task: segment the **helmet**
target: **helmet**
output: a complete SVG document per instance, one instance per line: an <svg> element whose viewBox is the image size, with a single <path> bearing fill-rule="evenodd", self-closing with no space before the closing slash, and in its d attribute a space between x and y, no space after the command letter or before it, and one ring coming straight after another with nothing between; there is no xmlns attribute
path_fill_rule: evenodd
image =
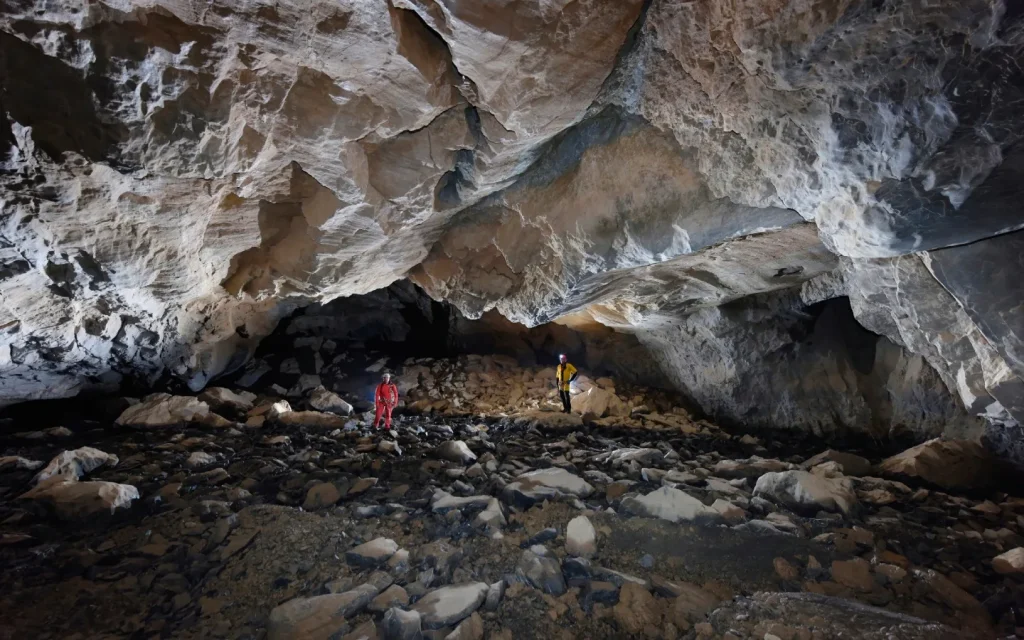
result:
<svg viewBox="0 0 1024 640"><path fill-rule="evenodd" d="M559 357L559 361L563 363L567 362L567 356L564 354L560 354Z"/></svg>
<svg viewBox="0 0 1024 640"><path fill-rule="evenodd" d="M391 376L391 374L386 372L382 374L382 380L386 382L390 380Z"/></svg>

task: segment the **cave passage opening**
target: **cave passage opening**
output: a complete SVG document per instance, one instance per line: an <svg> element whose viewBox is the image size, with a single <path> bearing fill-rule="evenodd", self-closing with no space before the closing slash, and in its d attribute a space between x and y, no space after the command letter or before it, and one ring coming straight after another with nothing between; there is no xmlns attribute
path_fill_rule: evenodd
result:
<svg viewBox="0 0 1024 640"><path fill-rule="evenodd" d="M607 376L624 383L663 388L667 385L656 363L636 337L596 324L572 327L553 322L530 328L506 319L496 311L487 311L478 319L468 318L450 303L434 301L412 282L401 280L384 289L300 308L281 321L273 333L261 341L249 363L242 369L214 381L212 385L240 386L255 392L283 392L296 397L319 385L364 401L372 397L373 389L382 372L400 373L410 363L441 359L453 361L463 356L498 357L521 368L554 370L560 354L564 354L593 380Z"/></svg>

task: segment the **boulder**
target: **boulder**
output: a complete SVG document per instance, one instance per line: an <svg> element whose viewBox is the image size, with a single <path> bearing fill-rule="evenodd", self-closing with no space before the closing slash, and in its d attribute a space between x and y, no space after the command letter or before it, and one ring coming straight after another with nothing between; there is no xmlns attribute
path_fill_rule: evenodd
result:
<svg viewBox="0 0 1024 640"><path fill-rule="evenodd" d="M591 495L593 491L593 486L577 476L561 468L554 467L527 472L516 477L514 481L504 487L501 494L504 501L522 508L527 508L538 502L568 497L585 498Z"/></svg>
<svg viewBox="0 0 1024 640"><path fill-rule="evenodd" d="M390 539L381 537L348 550L345 555L347 563L362 568L370 568L378 566L386 562L398 549L397 543Z"/></svg>
<svg viewBox="0 0 1024 640"><path fill-rule="evenodd" d="M113 513L116 509L129 507L133 500L139 499L139 492L134 486L109 482L96 481L80 482L73 480L68 480L61 476L55 476L44 481L34 488L20 496L20 499L36 500L46 504L60 517L66 519L79 519L105 513Z"/></svg>
<svg viewBox="0 0 1024 640"><path fill-rule="evenodd" d="M383 591L371 601L367 608L372 612L382 612L394 607L407 606L409 602L409 595L401 585L393 584Z"/></svg>
<svg viewBox="0 0 1024 640"><path fill-rule="evenodd" d="M754 495L762 497L800 513L812 514L820 510L839 512L848 515L860 505L851 481L846 477L828 478L804 471L794 470L780 472L766 473L759 478L755 486Z"/></svg>
<svg viewBox="0 0 1024 640"><path fill-rule="evenodd" d="M447 635L444 640L483 640L484 636L484 623L482 617L475 612L460 623L453 632Z"/></svg>
<svg viewBox="0 0 1024 640"><path fill-rule="evenodd" d="M1018 547L997 556L992 561L992 568L998 573L1003 575L1024 573L1024 548Z"/></svg>
<svg viewBox="0 0 1024 640"><path fill-rule="evenodd" d="M37 485L53 477L60 477L66 480L76 480L88 473L104 465L116 466L120 459L115 455L106 453L91 447L83 447L78 449L63 452L51 460L33 479L33 484Z"/></svg>
<svg viewBox="0 0 1024 640"><path fill-rule="evenodd" d="M688 522L704 524L722 522L722 516L718 511L705 505L699 500L680 490L673 487L665 486L641 497L628 497L623 499L621 503L622 510L633 515L658 518L672 522Z"/></svg>
<svg viewBox="0 0 1024 640"><path fill-rule="evenodd" d="M346 619L362 611L377 594L377 590L370 585L362 585L344 593L323 595L309 598L295 598L275 607L270 614L267 626L267 640L330 640L336 637L338 632L346 627Z"/></svg>
<svg viewBox="0 0 1024 640"><path fill-rule="evenodd" d="M458 497L439 489L434 492L431 501L431 508L436 513L445 513L454 509L460 510L465 509L473 510L478 509L486 509L493 499L490 495L485 495Z"/></svg>
<svg viewBox="0 0 1024 640"><path fill-rule="evenodd" d="M18 470L34 470L42 467L44 463L41 461L33 461L20 456L4 456L0 458L0 472L6 472Z"/></svg>
<svg viewBox="0 0 1024 640"><path fill-rule="evenodd" d="M198 399L204 402L215 411L230 414L240 414L245 413L252 409L257 395L247 391L237 392L221 387L212 387L205 390L199 395Z"/></svg>
<svg viewBox="0 0 1024 640"><path fill-rule="evenodd" d="M847 561L834 561L831 567L832 579L836 582L860 592L870 592L875 584L871 572L870 564L862 558L855 558Z"/></svg>
<svg viewBox="0 0 1024 640"><path fill-rule="evenodd" d="M318 386L310 392L309 399L309 405L318 411L331 413L343 416L347 416L351 415L353 411L353 407L342 399L341 397L322 386Z"/></svg>
<svg viewBox="0 0 1024 640"><path fill-rule="evenodd" d="M996 460L978 443L965 440L944 440L936 438L904 451L883 461L878 467L879 473L889 476L916 478L949 489L975 489L989 487L995 479Z"/></svg>
<svg viewBox="0 0 1024 640"><path fill-rule="evenodd" d="M756 478L768 472L776 472L794 469L794 465L773 459L766 459L754 456L746 460L723 460L717 463L711 470L714 475L725 478Z"/></svg>
<svg viewBox="0 0 1024 640"><path fill-rule="evenodd" d="M566 591L566 586L559 562L556 558L550 556L545 548L539 545L535 545L529 549L523 551L517 564L516 573L520 578L535 588L539 589L546 593L554 595L563 595Z"/></svg>
<svg viewBox="0 0 1024 640"><path fill-rule="evenodd" d="M646 629L651 627L656 629L661 626L662 613L663 605L646 589L642 586L634 583L627 583L622 585L618 595L619 601L612 609L612 616L620 630L622 637L635 638L647 636Z"/></svg>
<svg viewBox="0 0 1024 640"><path fill-rule="evenodd" d="M834 462L841 466L841 471L844 475L857 477L867 475L871 472L872 466L869 460L857 455L828 449L812 457L804 462L801 467L808 470L820 464L830 462Z"/></svg>
<svg viewBox="0 0 1024 640"><path fill-rule="evenodd" d="M317 411L287 411L273 416L273 409L268 415L282 425L299 427L299 426L330 429L340 429L344 427L347 421L343 417L330 413L325 413Z"/></svg>
<svg viewBox="0 0 1024 640"><path fill-rule="evenodd" d="M156 393L147 396L139 403L127 408L117 419L115 424L139 428L159 428L172 427L201 419L207 416L210 410L209 405L195 397L187 396L176 396L165 393Z"/></svg>
<svg viewBox="0 0 1024 640"><path fill-rule="evenodd" d="M454 625L472 614L483 603L488 591L488 584L480 582L447 586L429 592L413 605L412 610L418 612L421 616L423 629L430 630L438 629Z"/></svg>
<svg viewBox="0 0 1024 640"><path fill-rule="evenodd" d="M196 451L191 453L185 464L191 469L201 468L216 463L216 457L208 453L200 451Z"/></svg>
<svg viewBox="0 0 1024 640"><path fill-rule="evenodd" d="M385 614L379 628L382 640L422 640L421 621L421 614L417 611L407 611L397 608L391 608Z"/></svg>
<svg viewBox="0 0 1024 640"><path fill-rule="evenodd" d="M672 591L673 601L670 616L678 628L685 628L689 624L697 623L705 617L708 612L721 602L722 598L694 584L687 582L672 583Z"/></svg>
<svg viewBox="0 0 1024 640"><path fill-rule="evenodd" d="M587 558L592 558L595 554L597 549L596 532L591 522L586 516L581 515L571 519L566 528L566 540L565 545L566 553L575 556Z"/></svg>
<svg viewBox="0 0 1024 640"><path fill-rule="evenodd" d="M267 409L266 414L266 418L272 420L279 420L282 415L292 412L292 409L289 403L285 400L281 400L271 404Z"/></svg>
<svg viewBox="0 0 1024 640"><path fill-rule="evenodd" d="M435 453L439 458L453 462L464 464L469 464L476 460L477 456L471 451L466 443L460 440L444 442L436 448Z"/></svg>
<svg viewBox="0 0 1024 640"><path fill-rule="evenodd" d="M609 452L600 454L594 457L594 461L608 463L616 467L631 462L635 462L645 467L660 464L664 461L665 457L664 453L658 449L650 448L637 448L625 447L615 449Z"/></svg>
<svg viewBox="0 0 1024 640"><path fill-rule="evenodd" d="M332 483L328 482L324 482L313 486L308 490L304 500L303 509L307 511L312 511L329 507L337 503L341 496L340 490Z"/></svg>
<svg viewBox="0 0 1024 640"><path fill-rule="evenodd" d="M598 419L607 416L627 416L629 412L627 405L613 392L594 386L581 393L574 395L571 400L571 407L573 411L582 415L591 415Z"/></svg>

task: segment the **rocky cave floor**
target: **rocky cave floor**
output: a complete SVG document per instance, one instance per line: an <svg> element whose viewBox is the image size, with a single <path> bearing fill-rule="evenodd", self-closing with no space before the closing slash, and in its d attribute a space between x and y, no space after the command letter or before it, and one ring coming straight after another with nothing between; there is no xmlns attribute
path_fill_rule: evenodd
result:
<svg viewBox="0 0 1024 640"><path fill-rule="evenodd" d="M3 428L0 464L0 637L5 638L748 638L788 640L818 638L981 638L1013 636L1024 542L1024 501L999 490L958 489L972 477L970 451L925 446L883 462L878 452L838 453L827 443L781 435L760 439L691 418L661 391L615 389L613 380L586 381L579 402L601 400L601 407L582 407L585 418L558 414L543 369L523 369L503 358L464 357L457 361L411 360L397 370L407 403L392 435L368 430L365 397L356 398L353 416L341 399L308 384L346 387L329 366L357 368L351 390L376 378L385 361L368 355L356 365L346 357L313 364L319 375L276 361L272 368L293 378L267 377L255 393L214 389L195 397L157 395L130 407L119 418L35 431L25 411Z"/></svg>

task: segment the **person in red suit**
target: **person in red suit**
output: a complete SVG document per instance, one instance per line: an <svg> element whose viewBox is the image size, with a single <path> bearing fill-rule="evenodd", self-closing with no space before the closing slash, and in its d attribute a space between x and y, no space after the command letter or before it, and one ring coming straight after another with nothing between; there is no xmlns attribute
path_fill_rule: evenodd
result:
<svg viewBox="0 0 1024 640"><path fill-rule="evenodd" d="M382 416L385 418L385 429L390 432L391 428L391 416L393 408L397 405L398 399L398 386L391 382L391 375L388 373L383 374L381 383L376 387L375 396L375 401L376 415L373 428L378 429Z"/></svg>

